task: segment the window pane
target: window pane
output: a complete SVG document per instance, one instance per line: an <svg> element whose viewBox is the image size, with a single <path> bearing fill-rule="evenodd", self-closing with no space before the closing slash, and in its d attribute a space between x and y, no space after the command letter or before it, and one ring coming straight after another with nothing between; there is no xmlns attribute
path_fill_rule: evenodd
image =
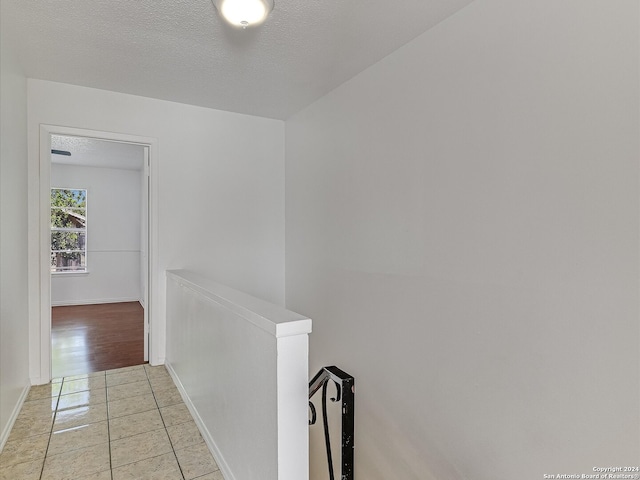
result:
<svg viewBox="0 0 640 480"><path fill-rule="evenodd" d="M61 189L53 188L51 191L51 203L52 207L61 207L82 208L86 208L86 190L82 189Z"/></svg>
<svg viewBox="0 0 640 480"><path fill-rule="evenodd" d="M86 271L86 261L84 252L52 252L51 257L51 272L77 271Z"/></svg>
<svg viewBox="0 0 640 480"><path fill-rule="evenodd" d="M84 250L86 242L86 234L84 231L72 232L68 232L52 231L51 236L51 251L65 251Z"/></svg>
<svg viewBox="0 0 640 480"><path fill-rule="evenodd" d="M86 216L85 209L67 208L56 208L52 207L51 214L51 227L62 228L86 228Z"/></svg>

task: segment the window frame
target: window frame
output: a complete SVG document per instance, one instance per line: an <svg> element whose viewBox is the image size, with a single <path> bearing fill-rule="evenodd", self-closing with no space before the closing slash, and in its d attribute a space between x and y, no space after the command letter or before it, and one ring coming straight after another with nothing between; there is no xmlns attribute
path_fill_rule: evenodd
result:
<svg viewBox="0 0 640 480"><path fill-rule="evenodd" d="M51 198L54 190L80 191L84 192L84 228L62 227L55 227L50 223L50 255L52 259L55 252L77 252L84 256L84 263L83 268L79 268L71 270L59 270L54 265L50 265L50 275L64 275L68 276L77 275L85 275L89 273L88 262L88 188L50 187L50 216L54 209L60 209L64 208L51 205ZM53 250L53 232L84 233L84 249L70 250ZM79 210L75 207L68 207L72 210Z"/></svg>

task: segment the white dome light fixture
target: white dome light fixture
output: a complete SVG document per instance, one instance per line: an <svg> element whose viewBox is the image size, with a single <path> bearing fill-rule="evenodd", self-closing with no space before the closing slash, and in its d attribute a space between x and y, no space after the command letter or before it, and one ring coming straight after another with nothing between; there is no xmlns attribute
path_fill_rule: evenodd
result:
<svg viewBox="0 0 640 480"><path fill-rule="evenodd" d="M264 21L273 8L274 4L273 0L212 0L214 5L227 22L236 27L245 28L258 25L264 22Z"/></svg>

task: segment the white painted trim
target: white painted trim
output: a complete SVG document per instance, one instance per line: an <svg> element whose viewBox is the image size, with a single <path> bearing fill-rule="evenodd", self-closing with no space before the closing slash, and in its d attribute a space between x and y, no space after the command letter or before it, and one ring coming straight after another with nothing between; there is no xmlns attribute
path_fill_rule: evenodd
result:
<svg viewBox="0 0 640 480"><path fill-rule="evenodd" d="M51 132L41 125L40 131L39 172L39 211L38 222L39 228L38 232L39 248L38 266L40 279L39 300L40 305L39 314L40 321L39 330L39 345L40 357L39 380L49 381L51 377L51 314L50 310L51 294L51 274L49 265L50 247L50 223L51 153Z"/></svg>
<svg viewBox="0 0 640 480"><path fill-rule="evenodd" d="M153 139L148 144L149 183L148 189L148 259L148 278L147 295L145 312L147 316L150 333L149 337L148 360L151 365L165 364L166 325L160 321L165 318L165 302L160 302L166 290L165 273L159 269L159 229L158 225L159 211L159 160L158 139Z"/></svg>
<svg viewBox="0 0 640 480"><path fill-rule="evenodd" d="M235 476L233 474L210 433L188 395L177 374L170 363L166 363L165 366L179 391L184 402L191 414L209 450L223 475L225 480L235 480Z"/></svg>
<svg viewBox="0 0 640 480"><path fill-rule="evenodd" d="M308 394L308 362L300 362L301 358L308 359L308 335L298 335L277 338L277 401L278 459L278 479L286 479L309 480L309 445L308 406L307 402ZM305 472L305 477L301 478L301 472ZM305 382L300 382L300 378L304 378ZM281 436L280 432L289 432ZM297 452L292 457L291 452Z"/></svg>
<svg viewBox="0 0 640 480"><path fill-rule="evenodd" d="M13 410L5 427L0 435L0 453L1 453L7 441L14 424L25 401L31 387L28 385L24 387L24 388Z"/></svg>
<svg viewBox="0 0 640 480"><path fill-rule="evenodd" d="M215 282L186 270L171 270L166 273L171 279L184 288L189 288L210 300L221 305L277 338L311 333L312 327L311 319L276 305Z"/></svg>
<svg viewBox="0 0 640 480"><path fill-rule="evenodd" d="M38 192L37 206L38 221L30 224L29 237L38 239L38 253L30 264L30 269L37 269L39 280L38 289L31 289L30 305L38 305L38 311L30 318L38 319L39 324L30 329L30 348L34 353L30 360L30 374L33 384L49 383L51 376L51 290L49 260L50 186L50 164L51 134L93 138L104 140L137 144L149 147L149 233L148 237L149 259L148 291L150 296L147 301L150 335L148 358L152 366L164 363L164 348L160 322L164 308L159 302L161 289L165 287L164 276L158 273L158 187L158 140L155 138L69 127L41 124L39 131L38 171L30 186L30 191ZM29 271L35 275L34 270Z"/></svg>
<svg viewBox="0 0 640 480"><path fill-rule="evenodd" d="M115 298L97 299L93 299L73 301L63 301L51 302L51 306L71 306L82 305L103 304L116 303L135 302L139 302L143 306L142 302L141 302L139 297L125 297L121 298Z"/></svg>
<svg viewBox="0 0 640 480"><path fill-rule="evenodd" d="M87 270L81 271L68 271L64 272L64 271L51 272L51 275L57 277L61 278L68 277L79 277L86 276L90 274L90 272L87 268Z"/></svg>
<svg viewBox="0 0 640 480"><path fill-rule="evenodd" d="M144 344L143 349L145 362L149 362L149 338L150 336L149 313L145 306L148 302L149 292L149 280L150 274L149 265L150 261L149 250L149 240L150 232L149 225L150 217L149 213L150 205L150 179L149 146L143 147L143 168L141 174L142 185L141 212L141 216L140 235L142 240L147 239L146 246L143 241L139 252L141 267L141 279L147 279L142 282L140 294L140 303L143 308L143 340Z"/></svg>

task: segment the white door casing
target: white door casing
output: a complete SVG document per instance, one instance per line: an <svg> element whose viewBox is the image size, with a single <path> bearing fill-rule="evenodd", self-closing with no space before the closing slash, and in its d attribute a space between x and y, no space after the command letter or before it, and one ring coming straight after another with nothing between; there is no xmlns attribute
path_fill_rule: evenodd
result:
<svg viewBox="0 0 640 480"><path fill-rule="evenodd" d="M155 327L158 297L158 250L158 191L157 182L158 142L155 138L42 124L40 128L39 149L39 170L37 178L31 178L30 192L38 192L38 222L29 222L29 238L38 238L38 252L29 252L37 261L29 261L29 274L39 277L39 289L30 289L30 308L37 309L37 315L29 316L37 319L38 323L30 328L29 347L40 355L30 355L31 384L47 384L51 379L51 284L49 263L50 257L50 188L51 168L50 163L51 135L64 135L137 144L145 147L145 163L143 175L147 175L147 191L143 193L143 203L147 200L148 208L145 209L149 217L143 220L147 228L148 240L143 248L147 261L142 263L149 269L146 273L147 282L143 292L145 307L145 358L152 364L160 363L159 350L159 342L162 337Z"/></svg>

